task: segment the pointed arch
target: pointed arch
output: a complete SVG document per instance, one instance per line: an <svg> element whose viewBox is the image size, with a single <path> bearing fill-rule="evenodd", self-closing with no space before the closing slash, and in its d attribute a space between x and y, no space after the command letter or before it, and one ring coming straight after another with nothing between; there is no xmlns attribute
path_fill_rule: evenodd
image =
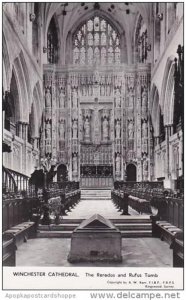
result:
<svg viewBox="0 0 186 300"><path fill-rule="evenodd" d="M28 98L28 103L30 108L31 104L31 96L30 98L31 92L31 87L30 83L31 81L30 76L28 71L28 67L23 53L21 49L20 56L19 54L20 61L22 68L25 80L26 87Z"/></svg>
<svg viewBox="0 0 186 300"><path fill-rule="evenodd" d="M160 102L164 116L165 122L166 125L173 124L173 120L174 102L174 75L175 69L174 56L172 56L167 59L166 67L165 68L163 80L161 97Z"/></svg>
<svg viewBox="0 0 186 300"><path fill-rule="evenodd" d="M121 59L121 62L128 62L128 56L126 43L126 39L124 30L121 26L115 19L111 19L109 14L107 12L100 9L101 10L99 10L95 12L95 10L91 10L83 15L82 14L81 19L78 19L73 25L69 31L67 35L65 46L65 64L72 63L73 61L72 48L73 50L73 38L76 32L87 22L93 18L96 17L103 19L108 24L114 29L120 38Z"/></svg>
<svg viewBox="0 0 186 300"><path fill-rule="evenodd" d="M23 119L22 121L28 122L29 118L28 119L29 111L29 103L28 96L27 85L23 70L19 57L17 57L14 62L14 64L18 77L19 84L20 88L20 98L22 101L23 106L22 106L24 109Z"/></svg>
<svg viewBox="0 0 186 300"><path fill-rule="evenodd" d="M152 121L152 123L154 130L154 136L159 136L160 128L160 110L159 99L159 95L157 87L154 84L151 92L152 100L152 104L150 110L151 117Z"/></svg>
<svg viewBox="0 0 186 300"><path fill-rule="evenodd" d="M9 103L12 110L14 110L12 114L13 119L14 123L16 123L23 120L23 107L21 92L21 88L19 80L19 77L15 66L13 66L12 70L12 74L10 84L10 95L9 99L10 103Z"/></svg>
<svg viewBox="0 0 186 300"><path fill-rule="evenodd" d="M57 14L54 14L51 19L48 27L46 41L47 39L47 57L48 63L57 63L59 59L60 40L60 33L58 21L56 15Z"/></svg>
<svg viewBox="0 0 186 300"><path fill-rule="evenodd" d="M133 40L134 47L133 52L134 50L134 63L143 63L147 62L148 56L147 46L148 42L148 29L147 25L144 20L141 14L138 14L137 18L136 19L136 23L134 31L134 42Z"/></svg>
<svg viewBox="0 0 186 300"><path fill-rule="evenodd" d="M10 84L12 68L10 61L8 49L7 44L7 42L3 31L2 34L2 50L3 66L3 82L4 90L9 90L10 88Z"/></svg>

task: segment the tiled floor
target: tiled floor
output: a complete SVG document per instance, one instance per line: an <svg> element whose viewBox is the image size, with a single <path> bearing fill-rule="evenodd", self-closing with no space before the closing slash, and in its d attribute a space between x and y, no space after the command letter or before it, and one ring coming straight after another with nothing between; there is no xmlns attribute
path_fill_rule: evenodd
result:
<svg viewBox="0 0 186 300"><path fill-rule="evenodd" d="M172 250L169 249L169 245L159 239L153 238L122 238L122 255L123 259L122 263L116 264L111 263L107 264L99 263L82 263L73 265L69 263L67 259L70 248L70 239L66 239L46 238L41 239L31 239L26 243L22 244L18 249L16 253L16 265L19 266L105 266L114 266L122 267L120 266L131 267L172 267Z"/></svg>

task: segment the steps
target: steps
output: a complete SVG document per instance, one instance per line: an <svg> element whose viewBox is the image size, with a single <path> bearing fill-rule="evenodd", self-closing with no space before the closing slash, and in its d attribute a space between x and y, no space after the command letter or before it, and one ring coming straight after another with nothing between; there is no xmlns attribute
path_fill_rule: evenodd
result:
<svg viewBox="0 0 186 300"><path fill-rule="evenodd" d="M152 224L149 216L145 215L130 215L126 216L121 214L117 212L111 200L111 190L107 189L81 189L81 201L78 205L73 212L63 218L60 225L52 225L48 226L44 225L39 225L37 235L38 238L46 237L55 238L57 237L62 238L71 238L72 233L75 229L85 219L96 213L100 213L106 218L110 219L120 231L123 238L136 237L152 237Z"/></svg>
<svg viewBox="0 0 186 300"><path fill-rule="evenodd" d="M147 237L151 237L152 235L152 226L150 218L147 216L123 216L123 218L121 219L110 219L121 232L123 238L128 238ZM83 220L84 219L63 219L61 224L59 225L48 225L50 226L43 225L39 225L37 235L38 238L71 238L71 235L73 231Z"/></svg>
<svg viewBox="0 0 186 300"><path fill-rule="evenodd" d="M97 189L82 189L81 192L81 200L111 200L111 190Z"/></svg>

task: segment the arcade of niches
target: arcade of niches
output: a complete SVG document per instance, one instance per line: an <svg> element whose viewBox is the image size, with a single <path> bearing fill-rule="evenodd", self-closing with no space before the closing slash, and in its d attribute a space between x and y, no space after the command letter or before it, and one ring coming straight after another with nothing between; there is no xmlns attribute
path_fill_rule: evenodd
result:
<svg viewBox="0 0 186 300"><path fill-rule="evenodd" d="M150 67L148 64L140 65L136 68L132 65L121 64L106 68L96 65L94 69L89 70L84 67L74 67L64 71L61 67L55 68L48 65L44 68L45 104L45 110L42 136L41 151L42 155L49 155L58 162L62 162L68 166L69 174L71 180L79 181L81 177L85 179L86 175L94 177L106 177L109 168L109 176L115 180L126 180L126 166L133 163L137 169L137 175L134 180L142 181L151 180L153 177L153 154L152 143L149 142L151 133L150 128L150 119L148 115L148 110L150 82ZM99 168L99 173L97 173L94 167ZM113 184L111 180L109 184Z"/></svg>
<svg viewBox="0 0 186 300"><path fill-rule="evenodd" d="M66 166L69 180L80 182L81 187L112 187L115 181L163 181L166 188L178 189L179 181L183 176L183 122L181 97L174 82L181 81L183 58L183 3L120 3L116 4L104 3L78 3L8 3L3 5L3 132L3 142L12 150L4 152L3 165L10 170L28 176L43 165Z"/></svg>

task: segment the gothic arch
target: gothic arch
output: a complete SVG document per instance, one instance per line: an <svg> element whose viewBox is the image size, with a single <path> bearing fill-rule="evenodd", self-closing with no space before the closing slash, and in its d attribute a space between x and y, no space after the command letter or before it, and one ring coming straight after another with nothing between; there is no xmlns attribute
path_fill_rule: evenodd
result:
<svg viewBox="0 0 186 300"><path fill-rule="evenodd" d="M143 29L143 26L146 32L147 37L146 38L148 42L148 27L141 14L138 14L137 19L136 17L136 22L134 30L133 45L133 59L134 63L138 63L140 62L138 56L139 40L139 39L141 39L140 33L141 27L141 24ZM148 51L146 50L145 49L147 57L144 59L146 60L148 56Z"/></svg>
<svg viewBox="0 0 186 300"><path fill-rule="evenodd" d="M49 19L48 25L46 29L45 36L45 44L47 48L49 48L48 45L48 34L50 27L51 23L52 25L52 22L55 28L54 34L56 34L55 40L56 44L56 63L59 62L60 43L60 28L58 22L58 20L55 13L54 13L50 20Z"/></svg>
<svg viewBox="0 0 186 300"><path fill-rule="evenodd" d="M23 69L21 64L20 59L21 58L17 57L14 62L14 65L16 70L19 83L20 89L20 98L23 106L21 107L25 110L24 111L21 122L22 121L28 122L29 104L28 95L26 79L25 78Z"/></svg>
<svg viewBox="0 0 186 300"><path fill-rule="evenodd" d="M11 75L12 69L10 61L8 49L6 39L4 34L2 31L2 49L3 65L3 83L4 91L9 90L10 86Z"/></svg>
<svg viewBox="0 0 186 300"><path fill-rule="evenodd" d="M30 98L31 92L31 87L30 83L31 81L30 76L28 70L28 69L24 55L21 49L20 55L19 55L21 67L22 67L23 75L25 79L25 85L26 85L25 87L27 92L28 98L28 102L30 108L31 106L31 96Z"/></svg>
<svg viewBox="0 0 186 300"><path fill-rule="evenodd" d="M162 87L162 90L160 102L164 116L164 120L166 125L173 124L173 120L174 102L174 70L175 72L174 58L176 57L172 56L168 58L165 69Z"/></svg>
<svg viewBox="0 0 186 300"><path fill-rule="evenodd" d="M10 104L10 106L14 111L12 115L15 123L23 120L23 108L24 106L22 102L21 92L21 88L18 75L15 66L13 66L12 70L12 74L10 82L10 99L11 103L12 101L14 102Z"/></svg>
<svg viewBox="0 0 186 300"><path fill-rule="evenodd" d="M136 164L130 162L130 163L127 164L126 169L126 180L129 181L136 181L137 177L137 168Z"/></svg>
<svg viewBox="0 0 186 300"><path fill-rule="evenodd" d="M112 26L116 31L119 35L120 36L121 50L121 62L128 62L128 56L126 44L126 38L125 33L123 29L119 23L113 19L111 21L110 15L106 12L102 10L99 10L95 12L95 10L92 10L88 12L81 16L81 18L76 21L68 32L67 35L66 40L64 54L65 52L65 64L72 63L72 42L73 36L79 27L80 28L87 21L93 17L97 16L102 18Z"/></svg>
<svg viewBox="0 0 186 300"><path fill-rule="evenodd" d="M150 111L152 122L152 123L154 130L154 136L159 136L160 126L160 111L159 96L158 90L156 86L154 85L153 84L151 95L152 98L151 103Z"/></svg>

